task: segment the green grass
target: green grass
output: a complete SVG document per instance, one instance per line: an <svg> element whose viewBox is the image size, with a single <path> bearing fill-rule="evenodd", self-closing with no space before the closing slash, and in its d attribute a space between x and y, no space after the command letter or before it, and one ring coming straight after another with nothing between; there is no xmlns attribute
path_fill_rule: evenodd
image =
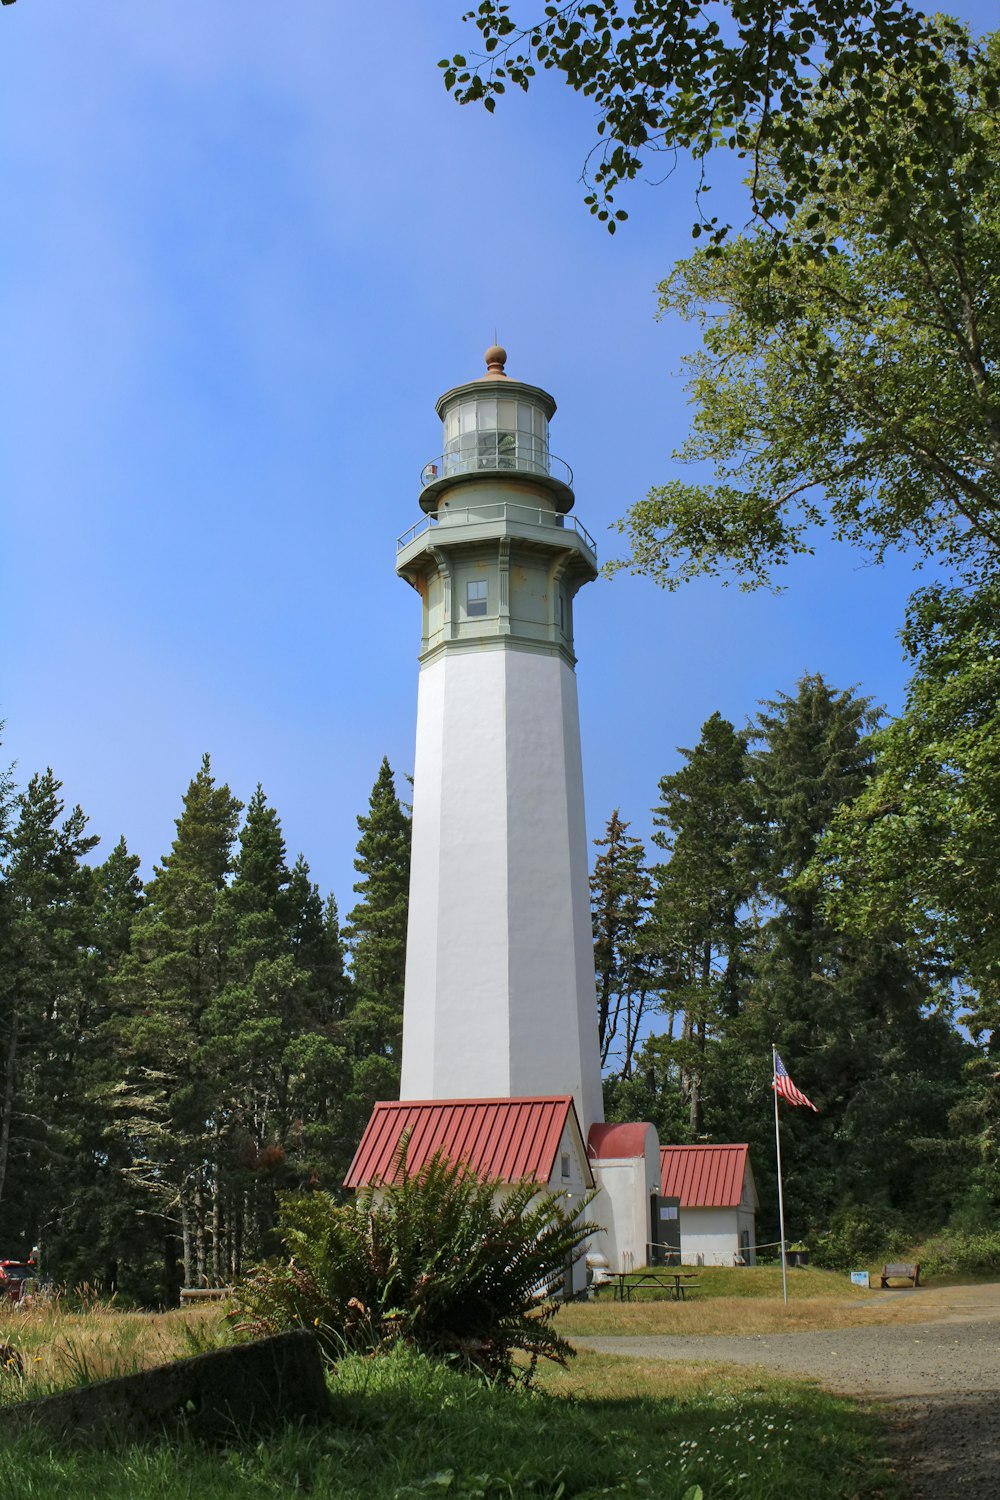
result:
<svg viewBox="0 0 1000 1500"><path fill-rule="evenodd" d="M782 1286L781 1269L780 1265L747 1267L682 1267L683 1272L691 1272L697 1284L690 1293L692 1301L710 1297L743 1298L772 1298L781 1296ZM865 1290L854 1286L845 1273L810 1267L787 1269L789 1292L799 1300L832 1299L867 1296ZM666 1289L644 1289L637 1294L644 1300L670 1300L670 1292ZM616 1294L617 1282L601 1289L597 1300L611 1300ZM630 1281L644 1273L637 1272L628 1277Z"/></svg>
<svg viewBox="0 0 1000 1500"><path fill-rule="evenodd" d="M586 1500L607 1495L679 1500L699 1484L706 1500L729 1494L745 1500L767 1500L776 1495L819 1496L827 1500L886 1500L897 1493L879 1454L879 1420L869 1412L810 1386L760 1378L752 1372L703 1368L691 1371L635 1361L582 1355L567 1373L551 1370L535 1394L487 1388L469 1377L403 1353L343 1362L333 1380L335 1419L318 1429L286 1429L265 1441L209 1451L188 1441L97 1451L54 1445L36 1433L0 1448L0 1500L254 1500L310 1494L329 1500L404 1500L424 1496Z"/></svg>

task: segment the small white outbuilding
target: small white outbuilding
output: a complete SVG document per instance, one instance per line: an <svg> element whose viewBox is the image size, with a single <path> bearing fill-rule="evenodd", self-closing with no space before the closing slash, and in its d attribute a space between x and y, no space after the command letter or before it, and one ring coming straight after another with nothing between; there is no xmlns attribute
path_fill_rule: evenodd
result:
<svg viewBox="0 0 1000 1500"><path fill-rule="evenodd" d="M660 1148L661 1198L679 1200L681 1259L684 1264L711 1265L755 1264L756 1245L755 1214L759 1204L746 1143L704 1146L665 1146Z"/></svg>

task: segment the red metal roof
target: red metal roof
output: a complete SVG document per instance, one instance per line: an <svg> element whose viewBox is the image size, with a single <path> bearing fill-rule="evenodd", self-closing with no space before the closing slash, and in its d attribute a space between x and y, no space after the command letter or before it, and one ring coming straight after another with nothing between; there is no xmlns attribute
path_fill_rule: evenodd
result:
<svg viewBox="0 0 1000 1500"><path fill-rule="evenodd" d="M605 1160L644 1157L647 1133L651 1127L647 1122L629 1122L616 1124L601 1123L592 1125L588 1135L588 1154L592 1159Z"/></svg>
<svg viewBox="0 0 1000 1500"><path fill-rule="evenodd" d="M402 1132L410 1131L406 1163L410 1172L418 1171L438 1150L453 1162L465 1162L476 1174L512 1183L526 1179L547 1183L556 1167L556 1157L568 1119L572 1119L582 1143L572 1095L507 1099L467 1100L377 1101L345 1180L345 1187L358 1188L375 1182L392 1180L394 1158Z"/></svg>
<svg viewBox="0 0 1000 1500"><path fill-rule="evenodd" d="M745 1143L713 1146L668 1146L660 1148L662 1196L679 1198L681 1207L735 1207L741 1202L745 1172L748 1161L748 1147Z"/></svg>

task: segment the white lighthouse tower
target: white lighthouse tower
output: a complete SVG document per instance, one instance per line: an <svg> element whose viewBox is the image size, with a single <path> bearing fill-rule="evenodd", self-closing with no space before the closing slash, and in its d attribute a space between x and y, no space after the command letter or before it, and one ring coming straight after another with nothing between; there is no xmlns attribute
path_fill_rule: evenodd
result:
<svg viewBox="0 0 1000 1500"><path fill-rule="evenodd" d="M604 1125L602 1099L573 629L574 597L597 573L594 541L573 515L572 472L548 447L555 402L548 392L505 375L506 351L495 345L486 352L486 375L444 393L435 408L443 424L443 452L421 471L421 520L398 540L396 570L421 596L422 618L400 1100L377 1102L346 1178L349 1188L385 1182L396 1172L399 1141L407 1138L407 1167L415 1171L437 1151L501 1183L532 1179L579 1204L597 1189L588 1211L601 1227L590 1246L592 1265L642 1265L658 1237L659 1147L652 1125ZM587 1269L579 1262L569 1274L570 1290L580 1290Z"/></svg>
<svg viewBox="0 0 1000 1500"><path fill-rule="evenodd" d="M396 568L421 596L423 619L413 799L413 832L405 994L401 1099L426 1099L572 1094L583 1132L603 1117L595 1010L594 968L573 634L574 597L597 573L594 542L573 516L572 471L549 451L548 428L556 406L548 392L506 376L504 349L489 348L485 376L444 393L435 408L443 424L443 454L423 468L420 502L426 518L400 539Z"/></svg>

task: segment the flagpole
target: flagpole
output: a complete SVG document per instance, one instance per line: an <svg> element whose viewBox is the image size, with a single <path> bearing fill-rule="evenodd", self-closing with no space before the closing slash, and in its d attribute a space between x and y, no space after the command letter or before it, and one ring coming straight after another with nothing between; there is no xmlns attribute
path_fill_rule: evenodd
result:
<svg viewBox="0 0 1000 1500"><path fill-rule="evenodd" d="M774 1103L775 1134L779 1215L779 1228L781 1247L781 1259L783 1298L785 1305L788 1302L783 1197L778 1100L777 1089L773 1086L777 1078L776 1063L777 1055L775 1046L772 1042L772 1090Z"/></svg>

